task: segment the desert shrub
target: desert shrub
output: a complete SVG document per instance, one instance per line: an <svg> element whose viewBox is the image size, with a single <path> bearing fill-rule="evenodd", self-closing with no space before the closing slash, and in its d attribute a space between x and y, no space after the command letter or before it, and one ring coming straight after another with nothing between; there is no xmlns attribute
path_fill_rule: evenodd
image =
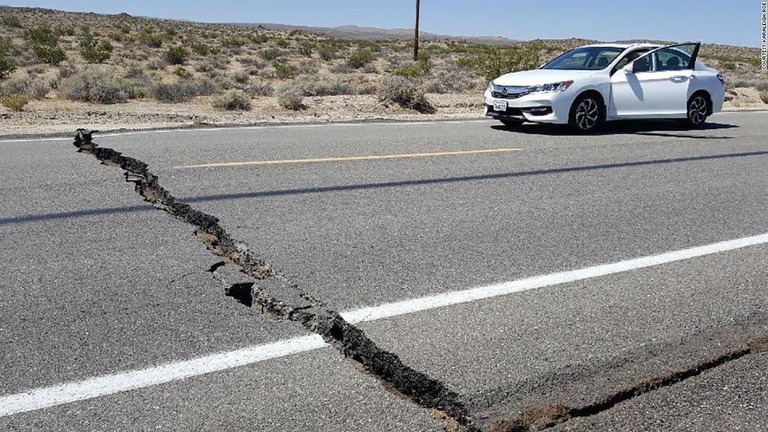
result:
<svg viewBox="0 0 768 432"><path fill-rule="evenodd" d="M66 78L70 77L75 74L77 70L74 64L70 62L66 61L59 64L58 69L58 74L60 78Z"/></svg>
<svg viewBox="0 0 768 432"><path fill-rule="evenodd" d="M277 40L276 40L275 44L278 48L282 48L284 49L289 47L291 42L285 39L279 39Z"/></svg>
<svg viewBox="0 0 768 432"><path fill-rule="evenodd" d="M393 102L405 108L409 108L424 112L428 111L431 108L425 97L425 93L422 87L414 80L399 76L386 76L381 79L378 90L378 96L383 101Z"/></svg>
<svg viewBox="0 0 768 432"><path fill-rule="evenodd" d="M57 46L37 45L33 47L33 51L38 59L43 62L49 64L53 65L57 65L62 61L66 60L66 53L62 49Z"/></svg>
<svg viewBox="0 0 768 432"><path fill-rule="evenodd" d="M347 63L343 62L344 63L339 63L329 67L329 70L334 73L343 74L348 74L356 72L356 69L355 69Z"/></svg>
<svg viewBox="0 0 768 432"><path fill-rule="evenodd" d="M364 67L374 61L374 57L371 51L367 49L359 49L350 55L347 60L347 64L351 67L355 69L360 69Z"/></svg>
<svg viewBox="0 0 768 432"><path fill-rule="evenodd" d="M468 70L455 67L451 67L447 69L436 70L432 75L431 79L427 79L424 84L424 90L429 93L460 93L475 90L485 85L485 81L481 78L477 77L474 73Z"/></svg>
<svg viewBox="0 0 768 432"><path fill-rule="evenodd" d="M339 50L337 46L332 44L326 43L322 44L318 50L318 52L322 60L326 61L330 61L337 58L337 54Z"/></svg>
<svg viewBox="0 0 768 432"><path fill-rule="evenodd" d="M222 75L214 78L213 81L216 87L221 90L225 90L241 88L242 86L236 83L232 79L227 76Z"/></svg>
<svg viewBox="0 0 768 432"><path fill-rule="evenodd" d="M145 77L145 72L143 68L138 65L129 66L126 70L124 74L125 78L134 79L141 79Z"/></svg>
<svg viewBox="0 0 768 432"><path fill-rule="evenodd" d="M759 82L753 87L757 89L757 90L761 92L765 92L768 91L768 82L764 81L760 81L762 82Z"/></svg>
<svg viewBox="0 0 768 432"><path fill-rule="evenodd" d="M508 47L483 46L478 48L472 55L459 58L456 62L458 66L471 69L482 75L487 80L493 79L503 74L517 71L533 69L539 66L541 61L540 52L544 47L541 43L535 42L518 46Z"/></svg>
<svg viewBox="0 0 768 432"><path fill-rule="evenodd" d="M261 34L252 34L248 37L253 43L257 44L261 44L265 43L270 39L266 36Z"/></svg>
<svg viewBox="0 0 768 432"><path fill-rule="evenodd" d="M420 76L424 73L418 65L412 64L414 65L409 65L401 67L395 69L393 73L398 76L409 78L415 78Z"/></svg>
<svg viewBox="0 0 768 432"><path fill-rule="evenodd" d="M247 87L246 90L251 96L273 96L275 89L270 83L261 82Z"/></svg>
<svg viewBox="0 0 768 432"><path fill-rule="evenodd" d="M21 19L17 16L13 15L5 15L1 17L0 16L0 21L4 26L18 28L22 28L23 26Z"/></svg>
<svg viewBox="0 0 768 432"><path fill-rule="evenodd" d="M365 83L355 86L355 94L362 95L372 95L377 94L378 90L378 86L374 84L370 83Z"/></svg>
<svg viewBox="0 0 768 432"><path fill-rule="evenodd" d="M146 68L153 71L164 70L168 65L167 61L163 58L153 58L146 63Z"/></svg>
<svg viewBox="0 0 768 432"><path fill-rule="evenodd" d="M144 31L139 34L139 39L140 43L152 48L161 48L163 44L165 37L161 34Z"/></svg>
<svg viewBox="0 0 768 432"><path fill-rule="evenodd" d="M274 65L276 76L281 79L292 78L299 74L298 73L298 68L294 65L288 63L282 62L276 62Z"/></svg>
<svg viewBox="0 0 768 432"><path fill-rule="evenodd" d="M730 62L727 62L723 64L723 68L730 71L736 70L736 66L734 63Z"/></svg>
<svg viewBox="0 0 768 432"><path fill-rule="evenodd" d="M27 29L24 33L24 38L30 42L33 45L54 46L58 43L59 37L51 28L45 27L34 27L36 28Z"/></svg>
<svg viewBox="0 0 768 432"><path fill-rule="evenodd" d="M735 80L731 82L731 87L736 88L747 87L751 87L755 85L755 81L739 80ZM730 77L726 77L727 80Z"/></svg>
<svg viewBox="0 0 768 432"><path fill-rule="evenodd" d="M231 74L231 78L237 83L242 84L247 84L250 80L250 76L247 71L236 71Z"/></svg>
<svg viewBox="0 0 768 432"><path fill-rule="evenodd" d="M12 56L12 46L9 40L0 38L0 79L5 78L16 70L16 64Z"/></svg>
<svg viewBox="0 0 768 432"><path fill-rule="evenodd" d="M199 63L195 66L195 70L199 72L205 73L209 73L226 70L229 61L226 57L220 56L212 56Z"/></svg>
<svg viewBox="0 0 768 432"><path fill-rule="evenodd" d="M278 103L284 108L296 111L301 110L306 108L304 104L303 105L304 96L301 92L292 88L288 87L283 89L282 89L278 98Z"/></svg>
<svg viewBox="0 0 768 432"><path fill-rule="evenodd" d="M229 38L225 38L222 42L222 45L228 48L239 48L247 44L247 40L237 37L227 37Z"/></svg>
<svg viewBox="0 0 768 432"><path fill-rule="evenodd" d="M271 61L276 59L282 56L282 52L280 50L274 49L265 49L261 50L260 55L264 60Z"/></svg>
<svg viewBox="0 0 768 432"><path fill-rule="evenodd" d="M763 103L768 104L768 92L761 92L759 95Z"/></svg>
<svg viewBox="0 0 768 432"><path fill-rule="evenodd" d="M58 45L59 36L51 29L47 27L38 27L29 29L24 32L24 38L29 41L33 52L40 61L54 65L58 64L66 59L66 54Z"/></svg>
<svg viewBox="0 0 768 432"><path fill-rule="evenodd" d="M167 62L172 65L181 65L187 62L189 56L189 52L186 48L179 46L172 46L165 52L164 57Z"/></svg>
<svg viewBox="0 0 768 432"><path fill-rule="evenodd" d="M45 82L42 78L34 75L26 74L25 75L12 78L5 81L0 88L0 94L7 96L17 95L24 96L35 99L43 98L49 92L51 88L49 84Z"/></svg>
<svg viewBox="0 0 768 432"><path fill-rule="evenodd" d="M202 78L188 83L192 86L195 95L200 96L209 96L216 93L220 90L215 83L210 79L206 78Z"/></svg>
<svg viewBox="0 0 768 432"><path fill-rule="evenodd" d="M196 89L194 84L183 82L181 83L177 83L167 84L163 83L155 85L152 89L152 94L155 99L161 102L168 103L181 103L189 101L197 95Z"/></svg>
<svg viewBox="0 0 768 432"><path fill-rule="evenodd" d="M315 60L304 60L299 62L298 69L298 74L312 75L317 74L320 68L319 62Z"/></svg>
<svg viewBox="0 0 768 432"><path fill-rule="evenodd" d="M307 42L302 42L299 46L299 53L304 56L307 57L311 57L313 53L314 47L313 43Z"/></svg>
<svg viewBox="0 0 768 432"><path fill-rule="evenodd" d="M102 63L106 61L110 58L114 48L110 42L106 40L99 40L89 33L82 37L80 43L81 47L80 52L83 59L90 63Z"/></svg>
<svg viewBox="0 0 768 432"><path fill-rule="evenodd" d="M244 66L248 66L252 65L255 61L259 61L256 58L252 57L250 57L246 55L246 56L237 57L235 60Z"/></svg>
<svg viewBox="0 0 768 432"><path fill-rule="evenodd" d="M116 78L110 71L103 69L94 67L90 67L85 69L81 72L64 81L60 86L66 98L73 100L105 104L123 103L127 101L129 93L127 84L123 80Z"/></svg>
<svg viewBox="0 0 768 432"><path fill-rule="evenodd" d="M126 91L129 99L140 99L149 97L152 93L152 84L147 80L141 79L134 79L130 80L126 80Z"/></svg>
<svg viewBox="0 0 768 432"><path fill-rule="evenodd" d="M191 47L192 51L196 54L200 56L206 56L210 54L211 54L211 46L203 43L195 43L191 45Z"/></svg>
<svg viewBox="0 0 768 432"><path fill-rule="evenodd" d="M323 96L346 95L355 94L355 88L350 83L334 79L320 78L301 77L290 84L291 87L297 89L305 96Z"/></svg>
<svg viewBox="0 0 768 432"><path fill-rule="evenodd" d="M23 111L26 106L29 102L29 97L22 95L9 95L0 97L0 103L7 108L17 112Z"/></svg>
<svg viewBox="0 0 768 432"><path fill-rule="evenodd" d="M174 68L173 74L183 79L188 79L192 77L193 75L190 71L185 68L180 66L175 69Z"/></svg>
<svg viewBox="0 0 768 432"><path fill-rule="evenodd" d="M231 111L247 111L251 110L251 103L250 96L242 90L228 90L213 101L213 107L220 109Z"/></svg>

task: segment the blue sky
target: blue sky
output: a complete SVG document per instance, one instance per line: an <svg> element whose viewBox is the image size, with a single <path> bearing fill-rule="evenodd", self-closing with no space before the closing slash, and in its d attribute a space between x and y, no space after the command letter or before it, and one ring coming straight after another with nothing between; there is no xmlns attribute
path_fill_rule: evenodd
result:
<svg viewBox="0 0 768 432"><path fill-rule="evenodd" d="M583 37L609 41L640 38L680 41L689 40L757 47L760 42L760 0L653 0L631 1L609 0L558 1L554 0L481 2L476 0L421 0L423 31L450 35L501 36L516 39ZM408 28L414 25L415 0L257 0L247 1L225 0L210 1L150 0L112 1L94 0L22 1L0 0L4 4L22 6L105 13L125 12L136 15L210 22L261 22L302 25L333 26L350 24L386 28Z"/></svg>

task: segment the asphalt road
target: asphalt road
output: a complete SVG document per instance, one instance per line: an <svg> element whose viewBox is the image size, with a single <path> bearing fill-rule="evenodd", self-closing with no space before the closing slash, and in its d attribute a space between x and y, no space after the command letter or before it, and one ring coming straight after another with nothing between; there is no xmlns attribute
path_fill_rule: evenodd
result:
<svg viewBox="0 0 768 432"><path fill-rule="evenodd" d="M487 121L273 127L124 134L98 137L95 142L146 162L175 197L217 217L231 234L331 308L343 312L564 272L620 262L621 271L572 278L519 292L369 320L359 325L376 343L458 392L483 430L530 408L545 406L588 407L647 380L676 376L768 334L768 245L765 240L729 249L714 245L701 255L640 268L628 260L768 234L768 138L765 113L726 113L713 116L707 129L688 131L666 122L616 124L596 136L573 136L557 128L528 125L514 132ZM207 271L217 261L193 235L192 228L145 204L118 170L75 151L68 139L0 142L0 246L5 253L0 282L0 429L6 430L444 430L428 410L395 396L328 346L126 391L104 389L98 397L79 397L38 410L28 399L17 413L2 409L33 388L53 393L52 386L154 367L310 335L297 324L270 319L224 295L225 286ZM707 371L557 425L563 430L761 430L768 410L764 373L767 353L754 349Z"/></svg>

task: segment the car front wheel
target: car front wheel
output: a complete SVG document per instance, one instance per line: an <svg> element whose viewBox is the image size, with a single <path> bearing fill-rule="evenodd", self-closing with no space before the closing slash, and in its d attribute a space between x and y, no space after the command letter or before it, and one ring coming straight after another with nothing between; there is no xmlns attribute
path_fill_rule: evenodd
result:
<svg viewBox="0 0 768 432"><path fill-rule="evenodd" d="M587 133L596 130L602 123L604 119L604 108L600 101L594 96L588 94L579 97L575 100L570 111L569 124L572 128L579 132Z"/></svg>
<svg viewBox="0 0 768 432"><path fill-rule="evenodd" d="M710 111L709 102L705 96L701 94L697 94L692 96L688 103L686 124L693 127L698 127L704 124Z"/></svg>

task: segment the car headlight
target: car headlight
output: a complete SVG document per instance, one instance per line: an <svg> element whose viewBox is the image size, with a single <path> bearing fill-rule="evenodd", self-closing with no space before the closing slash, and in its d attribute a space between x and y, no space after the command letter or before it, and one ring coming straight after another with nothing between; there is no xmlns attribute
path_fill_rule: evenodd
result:
<svg viewBox="0 0 768 432"><path fill-rule="evenodd" d="M531 93L543 93L558 92L562 92L568 89L573 83L573 81L566 81L562 82L548 84L545 84L531 87Z"/></svg>

